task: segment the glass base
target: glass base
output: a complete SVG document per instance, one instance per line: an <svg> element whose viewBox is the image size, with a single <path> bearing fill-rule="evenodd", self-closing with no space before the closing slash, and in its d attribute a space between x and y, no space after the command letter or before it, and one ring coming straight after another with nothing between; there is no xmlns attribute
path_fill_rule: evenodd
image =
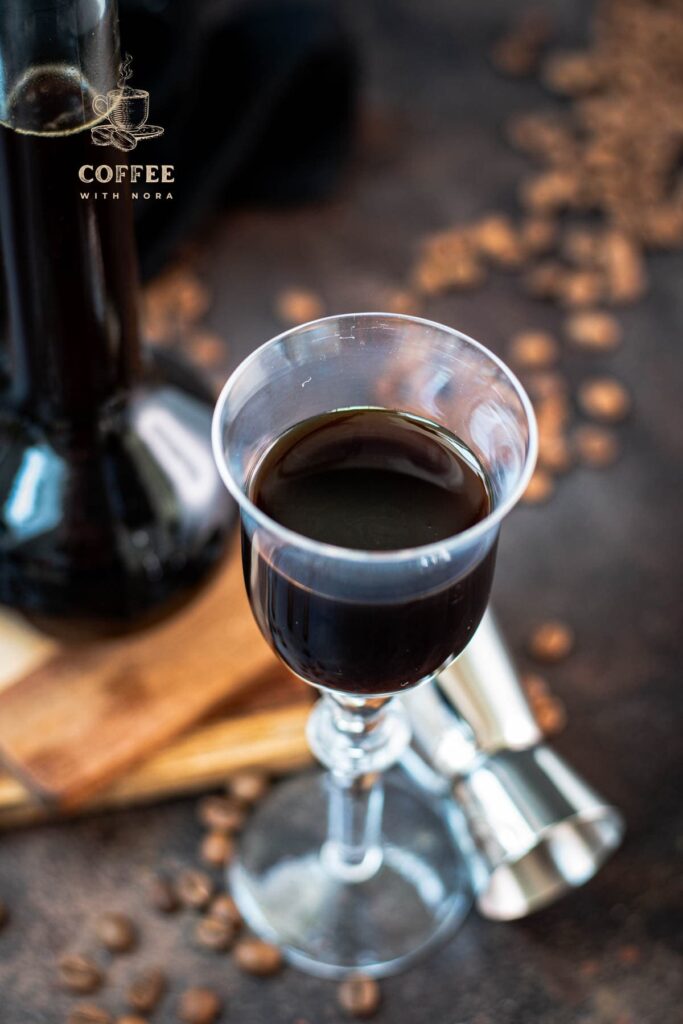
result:
<svg viewBox="0 0 683 1024"><path fill-rule="evenodd" d="M399 972L441 940L452 934L465 918L473 902L467 865L434 801L393 771L385 779L383 823L383 848L376 858L376 872L358 880L340 879L322 849L326 838L328 796L325 774L308 774L278 785L256 811L241 836L238 855L228 874L235 900L250 928L264 939L278 944L291 964L313 975L336 978L358 971L377 978Z"/></svg>

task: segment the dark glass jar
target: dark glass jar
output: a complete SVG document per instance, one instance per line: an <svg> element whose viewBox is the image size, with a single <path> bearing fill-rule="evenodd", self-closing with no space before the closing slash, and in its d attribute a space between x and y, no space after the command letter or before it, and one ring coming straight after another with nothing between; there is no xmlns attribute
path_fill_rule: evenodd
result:
<svg viewBox="0 0 683 1024"><path fill-rule="evenodd" d="M0 229L8 343L8 378L0 387L0 602L19 610L42 627L65 637L109 633L138 627L171 611L194 593L223 555L235 512L219 480L210 448L211 392L187 365L141 350L138 321L138 285L130 187L124 171L116 184L116 169L128 165L127 153L111 146L95 146L90 133L100 119L93 107L94 96L116 90L119 63L116 4L99 0L39 0L8 6L0 14L0 42L4 76L0 89ZM114 183L105 199L79 181L80 166L111 166Z"/></svg>

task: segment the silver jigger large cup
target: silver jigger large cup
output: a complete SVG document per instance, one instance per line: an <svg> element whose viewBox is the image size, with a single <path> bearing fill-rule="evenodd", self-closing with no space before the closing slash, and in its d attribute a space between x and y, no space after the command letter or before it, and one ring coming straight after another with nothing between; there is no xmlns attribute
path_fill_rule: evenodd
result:
<svg viewBox="0 0 683 1024"><path fill-rule="evenodd" d="M430 684L403 697L413 728L413 749L405 767L424 785L430 781L419 765L427 765L432 770L431 783L437 790L443 779L458 804L451 820L470 861L479 912L488 918L513 921L547 905L574 888L588 881L620 843L625 828L620 813L600 797L561 757L542 742L542 736L522 691L520 680L490 611L462 656Z"/></svg>

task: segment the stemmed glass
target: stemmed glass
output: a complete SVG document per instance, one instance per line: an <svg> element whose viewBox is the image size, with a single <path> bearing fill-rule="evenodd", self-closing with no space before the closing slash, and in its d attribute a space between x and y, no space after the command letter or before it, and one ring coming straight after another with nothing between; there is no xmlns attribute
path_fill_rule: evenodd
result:
<svg viewBox="0 0 683 1024"><path fill-rule="evenodd" d="M327 774L308 774L278 785L249 821L230 872L233 894L252 929L280 945L292 962L313 973L335 978L357 970L377 977L400 969L460 923L468 908L467 870L441 814L430 798L390 769L405 751L411 731L398 693L427 679L460 653L486 609L500 524L524 491L536 458L536 428L530 404L518 381L498 358L476 342L451 328L416 318L374 312L325 318L288 331L261 346L236 369L221 392L213 420L213 449L223 480L240 506L245 580L255 619L283 662L299 673L315 647L315 662L307 678L322 694L309 718L308 741ZM492 495L491 513L470 528L438 543L397 551L364 551L328 545L291 531L264 514L249 498L250 479L261 456L285 430L310 417L352 407L382 407L416 415L450 431L470 448L486 472ZM329 615L314 638L298 627L315 598L360 609L372 650L372 678L340 678L328 662L345 641ZM430 597L455 584L452 612L437 626L407 640L383 627L396 605ZM398 646L419 642L419 677L404 679L388 692L386 666ZM458 582L477 572L476 600L458 602ZM283 634L280 581L285 581L291 629Z"/></svg>

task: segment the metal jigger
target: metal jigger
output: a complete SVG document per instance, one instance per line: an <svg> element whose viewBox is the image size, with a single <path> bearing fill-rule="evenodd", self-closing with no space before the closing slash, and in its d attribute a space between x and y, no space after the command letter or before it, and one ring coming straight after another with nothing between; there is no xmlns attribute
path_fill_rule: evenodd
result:
<svg viewBox="0 0 683 1024"><path fill-rule="evenodd" d="M491 613L487 612L474 638L459 659L432 681L404 696L413 729L413 745L403 766L418 782L438 792L451 791L457 805L452 805L452 825L462 849L469 856L478 909L488 918L503 920L518 919L556 900L567 891L588 881L621 841L625 825L618 811L599 797L561 757L543 743L543 737L523 693L518 675Z"/></svg>

